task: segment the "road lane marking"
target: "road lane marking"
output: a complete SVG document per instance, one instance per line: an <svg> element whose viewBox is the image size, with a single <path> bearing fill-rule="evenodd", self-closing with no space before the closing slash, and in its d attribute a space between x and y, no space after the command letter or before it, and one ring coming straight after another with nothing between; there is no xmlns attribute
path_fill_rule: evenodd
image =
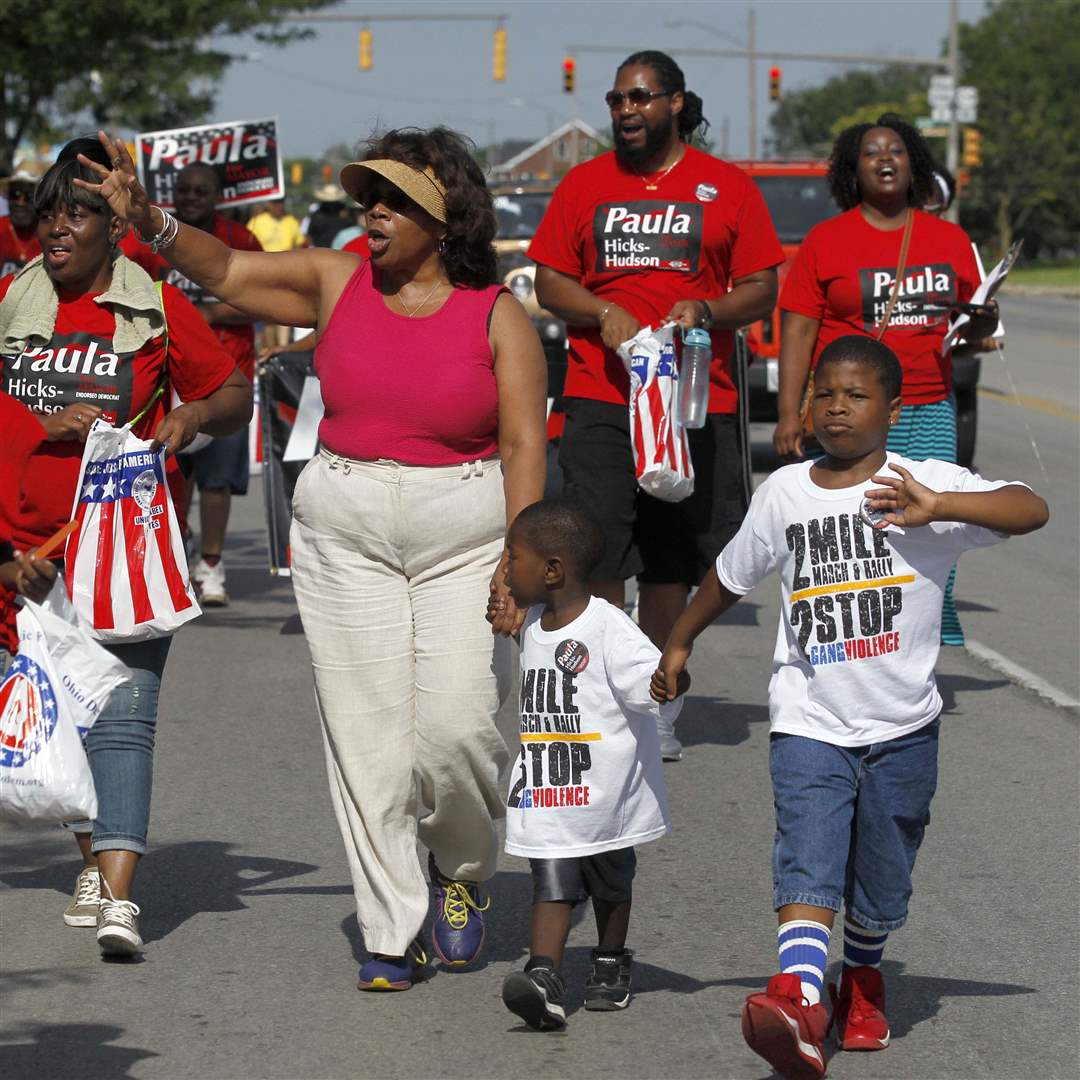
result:
<svg viewBox="0 0 1080 1080"><path fill-rule="evenodd" d="M1029 670L1015 663L995 650L977 641L968 639L966 645L967 651L1007 677L1016 684L1035 693L1059 707L1071 709L1080 709L1080 700L1057 688Z"/></svg>
<svg viewBox="0 0 1080 1080"><path fill-rule="evenodd" d="M1027 395L1009 393L987 386L979 386L977 392L981 395L1011 406L1027 408L1062 418L1074 421L1080 421L1080 414L1062 403Z"/></svg>

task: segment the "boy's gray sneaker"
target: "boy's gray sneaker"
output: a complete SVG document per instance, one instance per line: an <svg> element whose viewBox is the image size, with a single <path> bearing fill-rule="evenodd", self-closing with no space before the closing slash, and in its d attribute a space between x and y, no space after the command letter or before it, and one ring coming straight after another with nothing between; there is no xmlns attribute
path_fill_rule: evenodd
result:
<svg viewBox="0 0 1080 1080"><path fill-rule="evenodd" d="M96 927L100 900L100 876L97 867L84 867L77 877L71 901L64 913L64 921L69 927Z"/></svg>
<svg viewBox="0 0 1080 1080"><path fill-rule="evenodd" d="M631 979L633 951L626 949L619 953L594 948L591 953L592 969L585 986L585 1009L592 1011L612 1011L625 1009L631 1001Z"/></svg>

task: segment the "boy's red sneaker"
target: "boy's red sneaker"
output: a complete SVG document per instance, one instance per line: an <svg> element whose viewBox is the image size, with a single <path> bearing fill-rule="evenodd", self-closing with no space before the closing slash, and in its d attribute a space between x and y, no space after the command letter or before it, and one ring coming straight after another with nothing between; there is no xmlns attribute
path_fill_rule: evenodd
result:
<svg viewBox="0 0 1080 1080"><path fill-rule="evenodd" d="M885 996L883 977L878 969L864 966L852 968L844 965L839 991L833 986L829 986L834 1005L833 1020L840 1049L847 1051L873 1051L887 1048L890 1040L889 1024L884 1012Z"/></svg>
<svg viewBox="0 0 1080 1080"><path fill-rule="evenodd" d="M801 981L796 973L775 975L769 982L765 992L748 996L742 1009L742 1032L747 1045L769 1063L777 1073L789 1080L820 1080L826 1073L824 1038L829 1024L827 1011L821 1004L807 1005L802 994Z"/></svg>

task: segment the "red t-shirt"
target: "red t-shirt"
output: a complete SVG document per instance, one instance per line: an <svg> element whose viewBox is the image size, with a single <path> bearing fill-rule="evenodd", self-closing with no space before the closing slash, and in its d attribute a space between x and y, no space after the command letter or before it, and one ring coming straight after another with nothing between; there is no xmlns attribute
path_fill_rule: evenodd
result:
<svg viewBox="0 0 1080 1080"><path fill-rule="evenodd" d="M135 353L117 354L112 350L115 317L110 307L93 302L98 293L75 295L59 292L59 309L53 337L47 347L31 346L16 356L1 356L4 391L35 411L53 412L76 402L99 405L109 423L124 423L144 409L160 382L165 358L162 338L152 339ZM19 516L12 539L24 549L45 539L69 519L84 446L78 440L43 443L30 458L23 478ZM197 310L178 290L166 284L162 288L169 335L168 380L184 401L203 399L219 388L232 373L236 365ZM134 428L136 436L149 439L165 414L169 387ZM12 278L0 280L0 301L7 294Z"/></svg>
<svg viewBox="0 0 1080 1080"><path fill-rule="evenodd" d="M193 303L213 303L216 299L187 278L163 257L152 252L146 244L142 243L132 229L120 243L124 254L144 268L154 280L165 281L177 288ZM253 323L244 324L210 323L212 329L239 369L249 380L253 380L256 354ZM212 234L226 245L237 250L262 251L261 243L247 228L220 215L215 215Z"/></svg>
<svg viewBox="0 0 1080 1080"><path fill-rule="evenodd" d="M367 234L365 233L350 240L343 246L342 250L360 255L363 259L370 259L370 248Z"/></svg>
<svg viewBox="0 0 1080 1080"><path fill-rule="evenodd" d="M41 253L41 248L36 235L36 229L32 227L27 230L16 230L8 216L0 217L0 279L16 272L32 259Z"/></svg>
<svg viewBox="0 0 1080 1080"><path fill-rule="evenodd" d="M899 257L903 229L884 231L871 226L858 207L813 227L801 246L785 281L779 301L780 308L821 321L812 362L815 366L823 348L838 337L853 334L875 335L887 307ZM921 311L924 302L947 303L968 300L981 280L968 235L958 226L917 210L901 289L883 341L897 354L903 368L903 404L922 404L944 400L953 386L951 357L942 354L941 347L949 322L947 315L928 315Z"/></svg>
<svg viewBox="0 0 1080 1080"><path fill-rule="evenodd" d="M682 160L659 182L656 192L648 191L642 176L622 169L611 152L572 168L559 185L527 253L536 262L577 279L589 291L624 308L644 325L658 325L678 300L715 298L727 292L733 280L781 264L785 258L760 191L742 170L688 145ZM622 361L603 345L599 328L568 327L569 353L564 395L626 404L630 380ZM714 329L709 412L733 412L738 397L729 373L734 332Z"/></svg>

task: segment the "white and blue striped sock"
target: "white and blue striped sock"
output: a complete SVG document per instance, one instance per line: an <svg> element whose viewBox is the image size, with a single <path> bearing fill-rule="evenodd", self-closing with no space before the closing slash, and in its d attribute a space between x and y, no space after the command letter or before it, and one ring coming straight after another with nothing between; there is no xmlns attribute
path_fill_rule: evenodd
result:
<svg viewBox="0 0 1080 1080"><path fill-rule="evenodd" d="M845 967L855 967L864 966L878 968L881 962L889 931L867 929L853 922L849 916L845 916L844 929L844 943L843 950Z"/></svg>
<svg viewBox="0 0 1080 1080"><path fill-rule="evenodd" d="M821 998L828 958L830 935L829 928L817 922L805 920L792 920L779 925L777 937L780 972L785 973L796 973L800 978L803 996L810 1005L818 1004Z"/></svg>

